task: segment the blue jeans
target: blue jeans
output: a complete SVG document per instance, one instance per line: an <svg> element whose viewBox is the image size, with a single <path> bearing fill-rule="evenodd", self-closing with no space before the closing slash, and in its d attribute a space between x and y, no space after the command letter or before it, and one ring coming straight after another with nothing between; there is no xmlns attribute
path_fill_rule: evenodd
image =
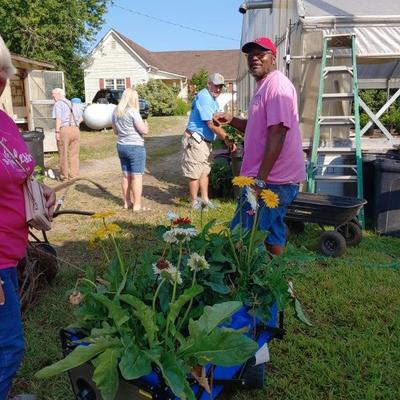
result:
<svg viewBox="0 0 400 400"><path fill-rule="evenodd" d="M295 184L284 184L280 185L276 184L268 184L267 188L277 194L279 198L279 206L275 208L267 208L262 199L258 200L259 211L258 212L258 229L264 231L270 232L266 238L265 243L272 245L284 246L286 243L286 228L284 220L287 212L287 208L293 201L296 197L299 191L299 185ZM251 207L246 197L246 187L242 191L238 201L238 205L233 219L231 223L231 227L234 227L242 221L242 227L251 231L254 221L254 216L251 211Z"/></svg>
<svg viewBox="0 0 400 400"><path fill-rule="evenodd" d="M146 151L144 146L140 145L125 145L117 144L117 148L119 159L120 157L121 168L124 173L135 175L144 175L146 156Z"/></svg>
<svg viewBox="0 0 400 400"><path fill-rule="evenodd" d="M10 389L12 381L20 365L23 355L24 347L23 332L21 318L20 304L17 279L17 271L15 267L0 269L0 279L4 282L2 285L5 296L5 304L0 306L0 400L5 400Z"/></svg>

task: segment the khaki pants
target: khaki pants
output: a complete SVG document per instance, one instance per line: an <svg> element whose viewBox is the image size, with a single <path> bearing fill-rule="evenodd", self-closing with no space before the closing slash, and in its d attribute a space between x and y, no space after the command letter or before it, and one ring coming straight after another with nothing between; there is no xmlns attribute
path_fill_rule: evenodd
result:
<svg viewBox="0 0 400 400"><path fill-rule="evenodd" d="M80 131L78 127L72 126L67 126L60 129L59 138L57 142L58 149L59 155L60 177L61 179L76 178L79 174L79 151Z"/></svg>

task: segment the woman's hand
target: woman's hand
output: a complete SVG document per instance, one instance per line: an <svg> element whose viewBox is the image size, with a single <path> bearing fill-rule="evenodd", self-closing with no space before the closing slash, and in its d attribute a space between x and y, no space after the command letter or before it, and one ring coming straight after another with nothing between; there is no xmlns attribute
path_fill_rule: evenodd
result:
<svg viewBox="0 0 400 400"><path fill-rule="evenodd" d="M45 205L48 211L50 221L51 221L53 216L54 208L56 201L56 196L55 191L51 188L43 184L42 185L43 193L46 201Z"/></svg>

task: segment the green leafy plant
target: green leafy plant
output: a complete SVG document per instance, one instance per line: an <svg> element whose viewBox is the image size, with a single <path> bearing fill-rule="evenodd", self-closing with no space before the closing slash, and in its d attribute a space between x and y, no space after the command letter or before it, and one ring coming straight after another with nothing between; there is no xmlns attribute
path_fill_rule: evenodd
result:
<svg viewBox="0 0 400 400"><path fill-rule="evenodd" d="M227 134L229 139L235 143L236 144L242 145L244 141L244 137L243 134L233 127L229 125L224 125L223 128Z"/></svg>
<svg viewBox="0 0 400 400"><path fill-rule="evenodd" d="M118 390L119 375L128 380L137 379L156 370L174 394L184 400L195 398L187 378L190 373L196 378L198 368L203 371L206 364L225 366L242 364L257 352L258 345L252 338L256 331L247 332L249 326L239 329L231 329L229 319L244 306L253 319L255 328L258 322L265 323L270 319L273 304L281 311L289 304L293 304L296 314L303 322L310 324L294 292L293 285L287 283L297 272L295 267L310 260L309 256L290 249L284 257L271 259L263 244L265 233L257 231L258 209L254 204L255 223L250 231L238 227L231 229L212 220L203 225L203 207L201 207L201 230L197 230L189 218L182 218L171 212L167 213L168 224L159 226L155 233L163 244L154 251L143 254L132 264L126 262L118 245L119 226L105 222L109 214L98 214L92 217L102 219L102 225L95 233L90 243L102 249L107 267L105 275L99 278L91 268L78 281L70 296L70 302L80 306L76 311L77 326L87 331L87 337L64 359L37 372L37 378L47 378L90 361L94 366L93 379L105 400L113 400ZM270 207L276 206L279 201L274 193L267 191L261 193L262 200ZM250 185L252 178L238 177L232 182L239 186ZM210 384L202 382L206 389ZM249 193L249 202L254 202ZM111 257L110 243L113 249Z"/></svg>
<svg viewBox="0 0 400 400"><path fill-rule="evenodd" d="M223 197L227 198L232 196L232 170L229 164L224 160L220 160L217 158L213 164L211 170L209 177L209 184L215 197Z"/></svg>
<svg viewBox="0 0 400 400"><path fill-rule="evenodd" d="M207 276L210 264L199 253L187 253L189 242L199 234L187 219L175 220L174 224L162 234L164 245L161 255L144 257L133 266L129 266L122 256L115 236L118 231L117 225L105 223L106 214L100 214L96 216L103 219L103 226L96 231L91 243L98 243L104 251L105 258L110 261L105 276L99 280L90 269L84 278L80 279L70 298L75 304L83 301L76 313L79 325L87 330L88 336L83 340L86 345L79 346L64 359L38 372L36 377L47 378L90 361L94 364L93 379L105 400L113 400L118 390L119 372L124 379L132 380L148 374L156 367L173 393L183 399L195 399L186 375L196 366L202 366L208 363L225 366L235 365L245 362L258 348L256 342L243 334L243 330L234 330L221 325L243 306L240 301L227 301L211 305L203 304L196 299L205 291L200 282L206 282L208 278L202 278L203 273ZM115 259L111 259L107 251L107 240L112 242L116 255Z"/></svg>

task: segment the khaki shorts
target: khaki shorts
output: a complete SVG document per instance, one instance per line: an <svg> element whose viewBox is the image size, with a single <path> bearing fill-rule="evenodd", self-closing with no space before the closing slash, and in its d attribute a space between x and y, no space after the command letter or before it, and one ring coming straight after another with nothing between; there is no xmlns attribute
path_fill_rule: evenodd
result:
<svg viewBox="0 0 400 400"><path fill-rule="evenodd" d="M212 144L204 141L197 143L192 137L185 133L182 139L183 148L182 163L182 171L184 176L188 178L197 180L203 175L209 175L211 169L212 159L211 155L212 149Z"/></svg>

